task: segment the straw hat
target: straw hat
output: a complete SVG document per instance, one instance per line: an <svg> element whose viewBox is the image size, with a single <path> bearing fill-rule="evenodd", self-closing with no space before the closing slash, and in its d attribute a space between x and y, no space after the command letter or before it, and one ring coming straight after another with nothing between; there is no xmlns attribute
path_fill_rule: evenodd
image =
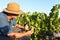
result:
<svg viewBox="0 0 60 40"><path fill-rule="evenodd" d="M20 10L20 6L16 3L14 2L12 2L8 4L7 7L8 8L6 8L2 11L12 14L19 14L24 13L22 12L24 11Z"/></svg>

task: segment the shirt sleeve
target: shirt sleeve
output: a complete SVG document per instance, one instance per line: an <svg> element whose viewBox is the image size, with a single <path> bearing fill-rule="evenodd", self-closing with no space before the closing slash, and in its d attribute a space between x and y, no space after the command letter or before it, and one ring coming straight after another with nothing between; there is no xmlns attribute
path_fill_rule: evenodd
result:
<svg viewBox="0 0 60 40"><path fill-rule="evenodd" d="M16 24L16 20L14 19L13 18L10 22L11 27L12 26L15 26Z"/></svg>
<svg viewBox="0 0 60 40"><path fill-rule="evenodd" d="M8 34L9 30L9 25L8 21L7 16L6 16L2 14L0 14L0 29L4 35Z"/></svg>

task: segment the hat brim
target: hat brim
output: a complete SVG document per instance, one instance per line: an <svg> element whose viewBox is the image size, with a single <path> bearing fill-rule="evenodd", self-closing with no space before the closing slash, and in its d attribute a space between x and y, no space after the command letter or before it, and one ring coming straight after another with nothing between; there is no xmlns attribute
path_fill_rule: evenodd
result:
<svg viewBox="0 0 60 40"><path fill-rule="evenodd" d="M10 11L6 9L3 9L4 12L6 12L10 14L22 14L24 12L22 10L16 11L17 12L13 11Z"/></svg>

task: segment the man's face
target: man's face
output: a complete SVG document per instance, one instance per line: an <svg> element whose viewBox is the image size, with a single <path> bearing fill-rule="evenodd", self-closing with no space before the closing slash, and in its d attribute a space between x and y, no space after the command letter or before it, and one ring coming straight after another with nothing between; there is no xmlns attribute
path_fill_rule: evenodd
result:
<svg viewBox="0 0 60 40"><path fill-rule="evenodd" d="M10 19L15 18L17 18L18 15L16 14L8 14L8 18Z"/></svg>
<svg viewBox="0 0 60 40"><path fill-rule="evenodd" d="M17 16L12 15L11 17L13 18L17 18Z"/></svg>

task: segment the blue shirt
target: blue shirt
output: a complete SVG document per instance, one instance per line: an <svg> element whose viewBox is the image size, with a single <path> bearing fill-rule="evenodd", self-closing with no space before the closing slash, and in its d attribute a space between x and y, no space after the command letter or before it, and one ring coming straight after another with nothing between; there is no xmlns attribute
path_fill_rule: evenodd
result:
<svg viewBox="0 0 60 40"><path fill-rule="evenodd" d="M0 28L1 32L5 35L11 32L12 28L12 26L16 24L16 20L15 19L11 19L9 24L7 15L2 12L0 12Z"/></svg>
<svg viewBox="0 0 60 40"><path fill-rule="evenodd" d="M13 27L16 23L16 20L15 19L11 19L9 24L7 15L2 12L0 12L0 31L2 31L2 32L4 35L2 36L1 34L0 36L0 40L12 40L12 39L6 36L4 36L5 35L9 33L13 32L12 31L12 25ZM17 40L30 40L30 37L22 37L24 38L20 38Z"/></svg>

